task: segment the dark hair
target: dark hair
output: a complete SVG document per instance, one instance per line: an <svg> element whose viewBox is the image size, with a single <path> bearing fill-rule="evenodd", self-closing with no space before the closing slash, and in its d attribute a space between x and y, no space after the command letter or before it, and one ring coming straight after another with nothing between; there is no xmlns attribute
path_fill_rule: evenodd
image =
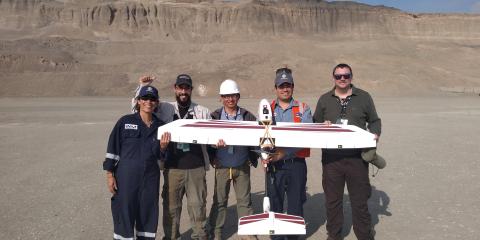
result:
<svg viewBox="0 0 480 240"><path fill-rule="evenodd" d="M339 68L348 68L350 71L351 76L353 77L353 73L352 69L349 65L344 63L341 63L337 65L333 68L332 75L334 75L336 70Z"/></svg>

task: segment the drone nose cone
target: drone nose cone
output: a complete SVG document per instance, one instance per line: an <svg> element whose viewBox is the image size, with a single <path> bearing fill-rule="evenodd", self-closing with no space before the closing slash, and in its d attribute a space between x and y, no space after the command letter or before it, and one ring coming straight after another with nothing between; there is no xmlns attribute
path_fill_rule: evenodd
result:
<svg viewBox="0 0 480 240"><path fill-rule="evenodd" d="M262 99L259 104L258 113L258 118L260 122L267 123L271 123L272 119L272 111L269 103L268 100L264 99Z"/></svg>

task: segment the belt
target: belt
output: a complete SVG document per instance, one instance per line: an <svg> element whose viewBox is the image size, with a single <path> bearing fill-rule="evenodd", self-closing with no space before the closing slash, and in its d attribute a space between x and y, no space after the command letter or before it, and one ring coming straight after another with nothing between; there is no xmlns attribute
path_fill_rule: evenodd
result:
<svg viewBox="0 0 480 240"><path fill-rule="evenodd" d="M298 162L304 162L305 160L305 158L301 158L295 157L293 158L286 159L280 160L275 162L274 165L278 164L281 165L289 163Z"/></svg>

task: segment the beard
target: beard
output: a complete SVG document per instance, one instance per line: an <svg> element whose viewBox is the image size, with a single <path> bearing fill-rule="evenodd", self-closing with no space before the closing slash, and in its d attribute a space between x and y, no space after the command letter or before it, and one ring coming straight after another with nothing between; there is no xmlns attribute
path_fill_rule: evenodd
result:
<svg viewBox="0 0 480 240"><path fill-rule="evenodd" d="M184 94L176 94L176 100L178 104L179 102L179 105L184 106L189 106L191 101L191 96L188 94L182 93Z"/></svg>

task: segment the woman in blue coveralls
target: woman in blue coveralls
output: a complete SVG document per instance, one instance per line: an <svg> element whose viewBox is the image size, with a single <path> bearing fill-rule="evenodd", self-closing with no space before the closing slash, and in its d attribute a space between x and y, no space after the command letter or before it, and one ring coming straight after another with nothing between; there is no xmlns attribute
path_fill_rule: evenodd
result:
<svg viewBox="0 0 480 240"><path fill-rule="evenodd" d="M158 224L159 208L158 204L159 196L160 170L157 161L163 158L163 153L168 145L170 134L163 134L161 141L157 140L157 128L164 124L153 113L159 104L158 90L151 86L144 86L140 91L138 98L137 113L126 115L120 118L110 134L106 156L103 166L107 173L107 185L109 190L113 195L111 199L111 206L114 229L113 239L134 239L136 234L136 239L155 239Z"/></svg>

